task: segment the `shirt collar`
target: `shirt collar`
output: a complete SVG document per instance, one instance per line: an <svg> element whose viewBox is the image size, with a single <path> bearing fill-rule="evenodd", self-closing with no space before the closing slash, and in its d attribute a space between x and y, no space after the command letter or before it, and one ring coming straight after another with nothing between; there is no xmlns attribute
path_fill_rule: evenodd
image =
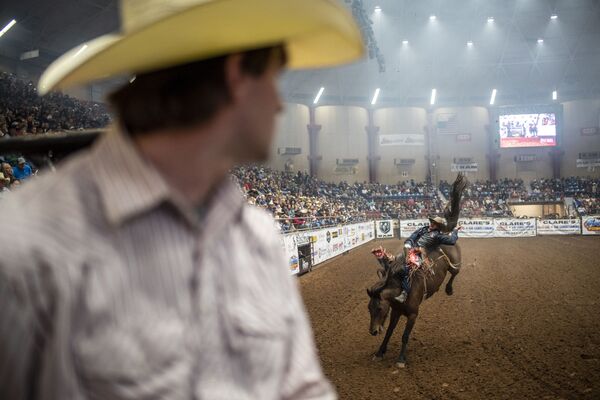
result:
<svg viewBox="0 0 600 400"><path fill-rule="evenodd" d="M99 189L100 195L105 209L105 213L110 223L118 225L128 218L157 206L169 198L169 189L163 178L154 167L143 159L130 139L115 129L111 129L99 139L92 150L92 172Z"/></svg>
<svg viewBox="0 0 600 400"><path fill-rule="evenodd" d="M137 150L131 139L116 129L111 129L98 140L91 152L92 171L105 209L106 217L111 224L118 225L133 217L150 211L166 203L174 207L190 226L195 229L199 229L200 217L199 213L172 190L163 177L150 162L146 161ZM221 184L217 186L207 203L205 209L202 214L204 219L203 225L214 225L213 229L225 225L238 214L243 204L243 198L237 185L229 179L225 179Z"/></svg>

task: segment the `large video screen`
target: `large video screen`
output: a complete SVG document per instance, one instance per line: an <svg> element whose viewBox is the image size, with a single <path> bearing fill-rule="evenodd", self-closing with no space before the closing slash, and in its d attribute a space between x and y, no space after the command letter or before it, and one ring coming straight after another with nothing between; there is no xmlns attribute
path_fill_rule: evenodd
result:
<svg viewBox="0 0 600 400"><path fill-rule="evenodd" d="M534 147L557 146L556 115L553 113L536 113L534 114L517 114L499 115L499 121L500 147L505 148L530 147Z"/></svg>

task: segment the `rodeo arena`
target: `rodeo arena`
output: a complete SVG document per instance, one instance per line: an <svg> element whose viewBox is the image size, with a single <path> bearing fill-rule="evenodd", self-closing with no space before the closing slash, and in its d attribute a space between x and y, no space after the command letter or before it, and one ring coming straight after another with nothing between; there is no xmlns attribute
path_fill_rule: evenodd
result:
<svg viewBox="0 0 600 400"><path fill-rule="evenodd" d="M342 399L600 399L600 0L5 0L0 11L0 399L148 399L261 400Z"/></svg>

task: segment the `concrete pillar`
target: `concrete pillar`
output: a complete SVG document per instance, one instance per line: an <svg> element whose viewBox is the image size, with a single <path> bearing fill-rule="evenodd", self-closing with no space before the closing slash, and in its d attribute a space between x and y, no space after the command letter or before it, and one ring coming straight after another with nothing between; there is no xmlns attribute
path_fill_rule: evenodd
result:
<svg viewBox="0 0 600 400"><path fill-rule="evenodd" d="M367 109L368 117L368 124L365 128L367 135L368 154L367 158L368 162L368 170L369 182L372 183L377 182L378 178L378 163L381 158L377 153L378 139L378 135L380 128L374 124L374 116L373 118L374 110L372 109Z"/></svg>
<svg viewBox="0 0 600 400"><path fill-rule="evenodd" d="M308 156L309 166L309 173L311 177L317 177L318 163L322 158L318 153L317 142L318 144L318 135L321 130L322 126L317 124L315 120L315 107L310 106L309 109L309 124L307 125L307 129L309 137L309 152Z"/></svg>
<svg viewBox="0 0 600 400"><path fill-rule="evenodd" d="M427 109L427 124L424 128L427 151L425 157L428 167L426 180L437 186L439 183L438 173L439 163L439 157L437 154L435 139L437 135L434 118L434 108Z"/></svg>
<svg viewBox="0 0 600 400"><path fill-rule="evenodd" d="M564 151L563 151L559 149L552 149L549 153L552 169L553 174L553 178L558 179L561 177L561 162L562 158L564 155Z"/></svg>
<svg viewBox="0 0 600 400"><path fill-rule="evenodd" d="M494 183L497 179L498 164L500 156L498 152L496 136L497 133L493 131L493 130L489 124L485 126L485 128L487 135L488 152L486 155L488 162L489 176L489 180Z"/></svg>

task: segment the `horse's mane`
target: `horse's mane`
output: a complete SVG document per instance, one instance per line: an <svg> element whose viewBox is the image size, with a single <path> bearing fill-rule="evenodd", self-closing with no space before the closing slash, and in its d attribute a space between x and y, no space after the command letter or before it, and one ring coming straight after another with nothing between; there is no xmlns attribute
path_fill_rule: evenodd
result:
<svg viewBox="0 0 600 400"><path fill-rule="evenodd" d="M390 287L394 287L402 285L395 277L396 273L401 266L405 259L398 259L393 262L382 262L381 264L384 268L379 271L380 280L370 287L370 292L376 295L382 292L385 288Z"/></svg>

